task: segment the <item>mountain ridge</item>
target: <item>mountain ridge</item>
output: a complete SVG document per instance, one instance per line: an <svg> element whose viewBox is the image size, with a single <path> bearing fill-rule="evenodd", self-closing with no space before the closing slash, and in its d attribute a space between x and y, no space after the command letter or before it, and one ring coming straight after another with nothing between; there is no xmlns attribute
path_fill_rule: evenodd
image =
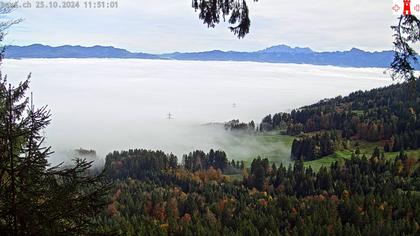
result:
<svg viewBox="0 0 420 236"><path fill-rule="evenodd" d="M47 58L109 58L132 59L150 59L173 60L212 61L243 61L273 63L287 63L302 64L325 65L344 67L355 67L359 68L370 67L388 68L392 61L394 54L392 50L370 52L355 48L345 51L317 52L308 47L292 47L282 44L266 48L258 51L248 52L228 51L216 50L197 52L178 52L159 54L153 54L138 52L131 52L125 49L108 46L95 45L87 47L78 45L64 45L55 47L41 44L34 44L26 46L7 46L5 52L5 57L12 59ZM416 63L415 68L420 71L420 65Z"/></svg>

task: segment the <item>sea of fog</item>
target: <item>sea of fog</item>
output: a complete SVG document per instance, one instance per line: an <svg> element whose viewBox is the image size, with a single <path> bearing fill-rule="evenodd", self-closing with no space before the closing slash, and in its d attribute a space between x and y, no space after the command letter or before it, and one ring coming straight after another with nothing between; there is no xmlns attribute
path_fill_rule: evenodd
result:
<svg viewBox="0 0 420 236"><path fill-rule="evenodd" d="M356 90L366 90L391 84L392 80L384 73L384 69L371 68L367 69L343 68L328 66L256 63L252 62L208 62L128 59L26 59L24 60L5 60L1 70L8 75L8 80L14 84L25 79L28 73L32 73L31 88L36 106L48 105L52 113L52 123L46 131L47 143L52 146L55 153L51 159L54 163L71 157L72 150L79 148L96 150L101 157L114 150L125 150L131 148L159 149L181 155L196 149L207 150L211 148L227 150L229 156L238 159L243 153L259 155L271 147L262 147L251 138L239 138L226 132L219 126L203 125L214 122L223 122L233 119L244 121L254 120L258 123L267 114L286 111L316 102L324 98L346 95ZM172 120L167 119L168 113L174 114Z"/></svg>

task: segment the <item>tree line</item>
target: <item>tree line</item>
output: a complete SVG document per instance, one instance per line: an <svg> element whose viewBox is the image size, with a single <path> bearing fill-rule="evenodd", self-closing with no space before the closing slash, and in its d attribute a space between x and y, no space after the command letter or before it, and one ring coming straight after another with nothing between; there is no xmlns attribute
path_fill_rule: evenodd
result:
<svg viewBox="0 0 420 236"><path fill-rule="evenodd" d="M393 160L387 160L378 149L369 156L354 153L352 158L341 163L337 162L316 172L299 161L287 166L270 163L268 159L258 158L253 160L249 168L244 168L243 180L231 180L212 167L206 170L192 171L180 164L175 168L153 170L154 174L142 169L149 174L147 181L134 176L124 179L115 179L116 184L111 196L112 201L95 220L99 225L98 232L113 232L119 235L367 235L391 235L396 234L419 235L420 197L417 193L420 188L420 166L418 160L407 156L403 151Z"/></svg>
<svg viewBox="0 0 420 236"><path fill-rule="evenodd" d="M241 122L238 120L232 120L230 121L225 123L224 126L225 130L232 131L238 131L252 133L256 131L256 126L254 122L255 121L252 121L248 123Z"/></svg>
<svg viewBox="0 0 420 236"><path fill-rule="evenodd" d="M297 138L292 149L292 158L299 158L304 155L309 160L331 154L330 150L322 150L321 142L333 144L339 149L340 143L344 143L348 140L363 140L371 142L381 141L384 150L396 152L403 150L415 149L420 148L420 81L414 81L415 85L408 83L397 84L368 91L356 91L345 97L338 96L332 99L325 99L315 104L297 109L289 113L281 113L265 116L260 126L260 130L267 131L278 129L289 135L300 136L310 133L317 132L322 134L303 138ZM341 134L331 136L331 131ZM325 136L330 136L329 141Z"/></svg>

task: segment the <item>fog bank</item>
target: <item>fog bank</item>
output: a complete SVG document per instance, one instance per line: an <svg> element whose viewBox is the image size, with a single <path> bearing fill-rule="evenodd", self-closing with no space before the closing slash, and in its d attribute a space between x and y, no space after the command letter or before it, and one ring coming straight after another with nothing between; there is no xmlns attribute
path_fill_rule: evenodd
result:
<svg viewBox="0 0 420 236"><path fill-rule="evenodd" d="M258 123L267 114L284 111L313 103L325 98L346 95L355 90L364 90L391 84L392 82L388 75L383 74L383 69L361 69L289 64L272 64L245 62L211 62L171 61L128 59L27 59L23 60L5 60L3 70L13 84L25 79L28 73L32 72L31 86L36 105L48 105L52 112L52 123L46 132L48 144L57 152L50 161L55 162L69 157L65 153L78 148L95 149L100 157L104 157L109 151L133 148L160 149L180 156L195 149L226 148L230 146L229 157L239 157L241 152L249 153L256 150L257 144L252 143L252 139L237 139L217 126L208 126L202 125L211 122L223 122L233 119L247 121L254 120ZM173 114L173 120L167 120L167 113Z"/></svg>

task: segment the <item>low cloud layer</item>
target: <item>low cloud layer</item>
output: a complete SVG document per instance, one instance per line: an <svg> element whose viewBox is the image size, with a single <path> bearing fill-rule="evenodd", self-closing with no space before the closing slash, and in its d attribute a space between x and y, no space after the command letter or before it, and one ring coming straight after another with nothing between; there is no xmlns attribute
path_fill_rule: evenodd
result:
<svg viewBox="0 0 420 236"><path fill-rule="evenodd" d="M58 159L79 148L96 150L99 157L104 157L108 152L133 148L160 149L180 156L196 149L207 150L213 148L227 149L229 155L237 159L249 154L268 153L274 148L269 146L259 147L257 139L232 136L219 127L202 125L213 122L224 122L233 119L259 122L267 114L288 110L316 102L324 98L347 94L358 89L364 90L391 84L391 79L383 73L383 69L358 69L324 66L252 63L248 62L206 62L99 59L34 59L30 60L6 60L3 69L12 83L25 79L28 73L32 71L31 89L34 93L35 104L39 106L48 104L53 115L51 124L46 132L48 145L52 145ZM167 120L168 112L173 114L173 120Z"/></svg>

